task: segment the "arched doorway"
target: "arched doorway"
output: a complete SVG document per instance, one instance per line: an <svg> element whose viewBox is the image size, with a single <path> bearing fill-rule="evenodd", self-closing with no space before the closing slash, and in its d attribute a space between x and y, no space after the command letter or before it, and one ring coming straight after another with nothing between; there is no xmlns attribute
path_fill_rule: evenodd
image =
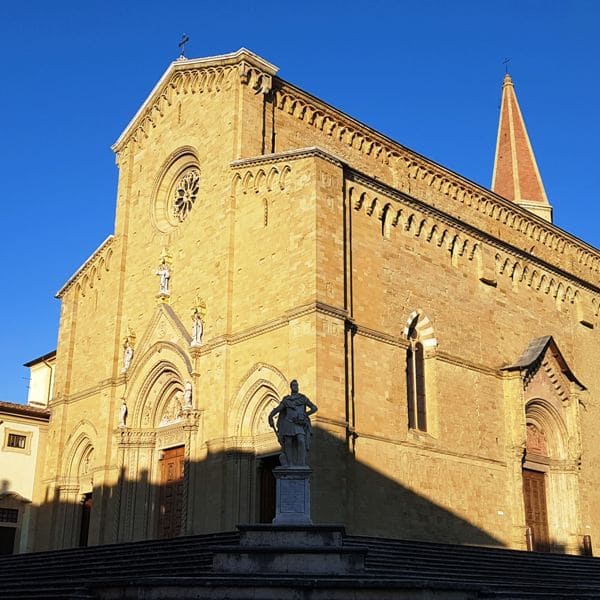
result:
<svg viewBox="0 0 600 600"><path fill-rule="evenodd" d="M268 422L269 414L289 388L287 380L283 374L273 366L258 362L248 373L241 384L233 403L230 414L230 434L241 451L237 458L240 470L244 475L237 481L241 482L235 493L239 496L238 519L248 522L270 523L275 515L275 480L272 473L274 468L279 466L279 458L280 448L275 435Z"/></svg>
<svg viewBox="0 0 600 600"><path fill-rule="evenodd" d="M90 445L83 450L79 463L77 479L79 484L80 504L79 533L79 546L88 546L91 517L93 502L93 478L91 466L93 462L94 448Z"/></svg>
<svg viewBox="0 0 600 600"><path fill-rule="evenodd" d="M550 537L548 523L548 516L546 492L546 473L548 469L549 461L546 436L545 432L535 423L529 422L527 426L526 450L524 466L522 471L523 477L523 490L525 514L525 520L528 550L545 551L550 550Z"/></svg>
<svg viewBox="0 0 600 600"><path fill-rule="evenodd" d="M75 435L62 468L63 475L54 507L51 523L51 535L53 547L58 548L77 546L85 546L98 543L98 525L92 515L92 508L94 489L94 475L96 470L94 448L94 440L97 434L92 424L83 420L78 427L79 434Z"/></svg>
<svg viewBox="0 0 600 600"><path fill-rule="evenodd" d="M526 404L526 448L523 464L523 496L527 541L529 550L545 552L569 550L572 543L570 539L578 527L578 478L568 451L568 432L566 424L560 412L553 403L537 397Z"/></svg>
<svg viewBox="0 0 600 600"><path fill-rule="evenodd" d="M524 413L523 428L519 430L515 441L520 445L525 441L525 452L522 456L522 493L523 519L518 525L524 529L529 549L579 553L581 534L579 480L582 451L579 413L582 395L587 389L576 377L552 336L546 336L531 340L528 346L512 365L502 368L508 372L518 372L520 380L519 402L524 401Z"/></svg>
<svg viewBox="0 0 600 600"><path fill-rule="evenodd" d="M198 444L197 436L201 412L195 408L195 394L190 371L191 367L171 345L161 342L152 346L162 360L152 363L145 363L141 360L127 396L130 415L118 431L118 459L121 476L116 500L115 527L119 541L174 537L191 532L189 518L193 500L189 493L189 463ZM149 359L155 355L151 351Z"/></svg>

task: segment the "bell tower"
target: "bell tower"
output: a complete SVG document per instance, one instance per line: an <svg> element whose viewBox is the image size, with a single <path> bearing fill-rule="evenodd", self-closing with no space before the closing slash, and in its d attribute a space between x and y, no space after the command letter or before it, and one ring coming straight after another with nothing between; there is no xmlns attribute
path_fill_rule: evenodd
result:
<svg viewBox="0 0 600 600"><path fill-rule="evenodd" d="M515 92L514 85L510 75L506 73L503 83L499 123L491 190L496 193L516 203L520 206L548 221L552 222L552 208L548 201L529 137L525 125Z"/></svg>

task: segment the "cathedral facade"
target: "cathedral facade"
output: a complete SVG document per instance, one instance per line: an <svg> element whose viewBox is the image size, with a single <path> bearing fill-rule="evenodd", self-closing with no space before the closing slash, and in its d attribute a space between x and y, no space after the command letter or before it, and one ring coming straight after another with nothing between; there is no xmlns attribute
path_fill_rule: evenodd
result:
<svg viewBox="0 0 600 600"><path fill-rule="evenodd" d="M173 62L113 147L119 170L115 229L58 293L62 307L44 474L38 485L37 550L229 530L239 523L269 522L273 515L273 477L279 446L266 418L295 380L317 406L310 452L313 522L342 523L354 534L575 552L600 536L600 442L597 429L600 374L597 366L600 252L555 226L510 79L505 80L492 192L391 140L278 77L274 66L247 50L226 55Z"/></svg>

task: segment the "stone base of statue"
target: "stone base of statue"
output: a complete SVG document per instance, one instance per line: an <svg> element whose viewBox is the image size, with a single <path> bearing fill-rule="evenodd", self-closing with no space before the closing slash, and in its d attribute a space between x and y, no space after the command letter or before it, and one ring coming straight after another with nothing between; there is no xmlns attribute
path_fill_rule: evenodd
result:
<svg viewBox="0 0 600 600"><path fill-rule="evenodd" d="M167 303L167 305L170 301L170 293L168 292L159 292L156 296L157 301L160 303Z"/></svg>
<svg viewBox="0 0 600 600"><path fill-rule="evenodd" d="M265 574L290 575L303 574L337 576L354 574L363 572L367 548L354 545L344 546L345 531L343 526L335 524L303 525L265 525L239 525L240 541L238 546L223 546L213 548L213 574L223 573L241 575Z"/></svg>
<svg viewBox="0 0 600 600"><path fill-rule="evenodd" d="M213 572L246 575L269 573L283 575L307 574L340 576L363 572L366 551L365 547L344 545L345 530L341 524L312 524L310 516L310 478L312 471L309 467L278 467L272 470L276 481L276 514L272 525L238 525L240 536L239 546L214 547Z"/></svg>
<svg viewBox="0 0 600 600"><path fill-rule="evenodd" d="M273 525L285 525L312 524L310 516L310 478L312 471L309 467L277 467L272 470L276 481L276 512Z"/></svg>

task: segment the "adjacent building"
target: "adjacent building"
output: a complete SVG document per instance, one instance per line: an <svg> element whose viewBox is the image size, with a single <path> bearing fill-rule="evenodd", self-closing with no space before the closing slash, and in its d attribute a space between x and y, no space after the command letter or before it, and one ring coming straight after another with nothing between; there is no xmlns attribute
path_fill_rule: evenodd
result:
<svg viewBox="0 0 600 600"><path fill-rule="evenodd" d="M49 416L48 401L51 396L55 358L55 353L53 352L25 364L30 368L30 385L27 405L5 402L0 403L0 554L10 554L30 551L36 547L35 532L36 508L34 501L35 486L42 478L43 453L47 442L47 435Z"/></svg>

